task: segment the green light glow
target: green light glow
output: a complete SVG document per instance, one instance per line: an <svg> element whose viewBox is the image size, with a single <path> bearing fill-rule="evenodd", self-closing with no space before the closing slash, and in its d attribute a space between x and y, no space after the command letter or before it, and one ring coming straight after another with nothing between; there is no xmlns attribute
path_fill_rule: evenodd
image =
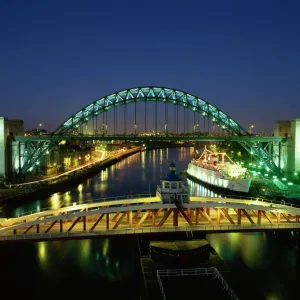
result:
<svg viewBox="0 0 300 300"><path fill-rule="evenodd" d="M74 130L87 123L87 122L104 113L124 105L128 105L143 101L144 102L162 102L168 104L173 104L181 106L210 118L229 133L233 135L245 136L249 136L249 132L224 112L217 107L197 96L181 91L165 87L147 86L142 87L136 87L118 91L100 98L90 103L72 115L64 122L58 126L54 133L56 135L72 135ZM274 164L272 155L265 150L263 146L257 144L252 141L247 140L239 142L252 156L255 152L255 158L260 158L264 157L265 163L270 169L274 173L279 175L282 171ZM46 142L42 152L40 147L27 156L22 166L22 173L26 174L28 170L36 165L36 161L41 160L47 150L52 151L56 142Z"/></svg>

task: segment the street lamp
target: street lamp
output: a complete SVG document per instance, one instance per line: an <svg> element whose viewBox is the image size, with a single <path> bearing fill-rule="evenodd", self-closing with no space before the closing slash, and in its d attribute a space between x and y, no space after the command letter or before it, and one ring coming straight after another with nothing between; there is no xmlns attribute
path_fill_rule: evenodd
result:
<svg viewBox="0 0 300 300"><path fill-rule="evenodd" d="M194 124L194 129L193 127L194 131L194 135L195 135L197 128L198 130L198 135L200 131L200 127L199 124Z"/></svg>
<svg viewBox="0 0 300 300"><path fill-rule="evenodd" d="M249 131L251 135L252 134L252 130L254 127L255 126L251 124L249 127Z"/></svg>

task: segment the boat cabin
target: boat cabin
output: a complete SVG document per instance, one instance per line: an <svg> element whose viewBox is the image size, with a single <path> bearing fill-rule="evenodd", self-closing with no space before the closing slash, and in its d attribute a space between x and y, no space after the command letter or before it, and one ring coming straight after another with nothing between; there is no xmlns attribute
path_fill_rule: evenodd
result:
<svg viewBox="0 0 300 300"><path fill-rule="evenodd" d="M185 185L184 187L183 180L176 173L176 167L174 163L172 162L169 166L169 171L167 175L161 180L161 186L157 186L156 196L160 197L160 198L163 203L173 203L176 201L183 203L189 203L189 191Z"/></svg>

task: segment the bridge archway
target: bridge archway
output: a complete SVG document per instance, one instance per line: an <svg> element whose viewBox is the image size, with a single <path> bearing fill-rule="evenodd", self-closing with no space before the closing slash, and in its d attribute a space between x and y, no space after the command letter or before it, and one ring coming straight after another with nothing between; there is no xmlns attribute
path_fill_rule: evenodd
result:
<svg viewBox="0 0 300 300"><path fill-rule="evenodd" d="M57 127L54 134L59 135L70 135L81 126L90 120L102 114L121 106L141 102L162 102L166 104L171 104L183 107L210 119L215 124L221 126L223 130L233 135L250 135L249 132L227 114L215 106L199 97L183 91L165 87L146 86L144 87L139 87L122 90L105 96L87 105L78 111ZM262 160L267 168L277 175L282 176L282 172L273 161L272 155L265 150L261 145L248 141L238 142L252 155L253 159ZM24 174L33 169L34 166L39 163L39 160L53 148L55 144L54 142L42 142L22 163L21 172Z"/></svg>
<svg viewBox="0 0 300 300"><path fill-rule="evenodd" d="M194 95L178 90L162 87L138 87L124 90L105 96L87 105L73 115L64 122L55 130L55 134L70 134L77 128L86 123L97 116L117 107L133 103L154 101L152 102L161 102L180 106L212 119L212 121L222 126L223 129L231 133L240 134L249 134L241 125L220 109L208 102Z"/></svg>

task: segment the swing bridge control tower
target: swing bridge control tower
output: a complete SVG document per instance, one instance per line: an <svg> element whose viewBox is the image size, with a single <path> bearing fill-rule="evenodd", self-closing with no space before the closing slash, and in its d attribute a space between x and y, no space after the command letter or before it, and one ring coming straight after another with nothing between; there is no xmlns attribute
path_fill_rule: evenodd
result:
<svg viewBox="0 0 300 300"><path fill-rule="evenodd" d="M190 199L189 198L189 191L187 187L183 184L183 180L180 177L176 172L176 166L172 161L169 167L169 171L167 175L161 180L162 185L161 186L157 186L156 196L160 198L162 202L163 203L168 204L185 203L189 203Z"/></svg>

